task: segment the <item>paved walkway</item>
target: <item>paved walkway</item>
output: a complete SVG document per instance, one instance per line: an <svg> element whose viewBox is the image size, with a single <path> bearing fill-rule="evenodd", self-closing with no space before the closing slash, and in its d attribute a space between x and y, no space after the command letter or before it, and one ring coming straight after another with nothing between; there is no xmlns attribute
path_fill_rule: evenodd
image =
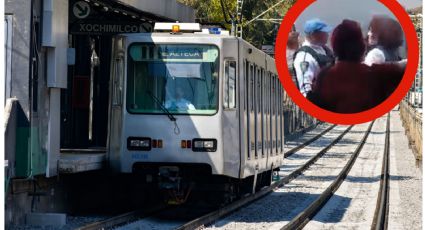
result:
<svg viewBox="0 0 425 230"><path fill-rule="evenodd" d="M388 225L389 229L422 229L422 171L416 162L414 154L409 147L407 137L401 121L399 111L392 110L391 115L391 120L390 157L390 197L389 220Z"/></svg>

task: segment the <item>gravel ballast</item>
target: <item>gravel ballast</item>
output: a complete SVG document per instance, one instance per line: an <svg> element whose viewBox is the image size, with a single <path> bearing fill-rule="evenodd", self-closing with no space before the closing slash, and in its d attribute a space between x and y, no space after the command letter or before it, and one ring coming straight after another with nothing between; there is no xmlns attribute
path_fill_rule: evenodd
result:
<svg viewBox="0 0 425 230"><path fill-rule="evenodd" d="M346 178L339 188L335 193L307 225L303 229L369 229L372 224L377 201L384 150L386 122L386 115L376 120L368 137L364 146L357 159Z"/></svg>
<svg viewBox="0 0 425 230"><path fill-rule="evenodd" d="M279 229L289 222L290 220L302 211L324 191L332 182L345 165L361 139L369 124L368 123L356 126L348 133L320 159L302 174L288 184L277 190L265 197L239 210L227 217L215 223L209 228L214 229Z"/></svg>

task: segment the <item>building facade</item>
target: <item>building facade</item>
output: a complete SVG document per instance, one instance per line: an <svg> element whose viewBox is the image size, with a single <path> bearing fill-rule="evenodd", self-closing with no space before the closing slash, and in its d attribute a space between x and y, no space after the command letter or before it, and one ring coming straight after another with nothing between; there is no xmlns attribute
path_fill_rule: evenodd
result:
<svg viewBox="0 0 425 230"><path fill-rule="evenodd" d="M196 14L193 9L173 0L63 0L5 0L5 7L5 86L6 110L8 118L6 130L6 156L7 166L6 171L8 194L6 213L6 222L23 222L24 214L29 211L31 202L27 196L23 195L28 193L27 185L35 180L46 180L57 177L59 171L59 161L63 152L80 150L81 154L99 151L105 151L107 143L108 100L109 94L109 67L113 35L121 33L131 33L150 32L157 21L170 21L193 22ZM17 188L24 188L22 195L15 194Z"/></svg>

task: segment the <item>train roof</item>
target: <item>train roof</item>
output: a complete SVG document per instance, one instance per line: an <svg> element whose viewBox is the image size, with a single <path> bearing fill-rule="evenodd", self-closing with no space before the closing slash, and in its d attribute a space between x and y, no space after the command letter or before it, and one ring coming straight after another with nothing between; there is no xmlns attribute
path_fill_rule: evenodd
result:
<svg viewBox="0 0 425 230"><path fill-rule="evenodd" d="M141 37L139 36L148 37L202 37L229 38L236 38L235 36L222 34L214 34L194 33L181 33L173 34L169 32L155 32L151 33L135 33L121 34L121 36L130 37Z"/></svg>

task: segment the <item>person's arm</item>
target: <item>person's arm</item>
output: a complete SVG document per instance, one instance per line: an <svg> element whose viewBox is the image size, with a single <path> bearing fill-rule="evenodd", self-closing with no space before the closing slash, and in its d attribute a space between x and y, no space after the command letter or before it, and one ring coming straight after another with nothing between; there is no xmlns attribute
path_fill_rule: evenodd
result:
<svg viewBox="0 0 425 230"><path fill-rule="evenodd" d="M170 100L168 100L164 103L164 107L167 109L170 109L172 106L172 102L174 101Z"/></svg>
<svg viewBox="0 0 425 230"><path fill-rule="evenodd" d="M187 110L196 110L196 109L192 103L188 100L184 99L182 99L182 103L183 103L185 108L187 108Z"/></svg>
<svg viewBox="0 0 425 230"><path fill-rule="evenodd" d="M196 109L193 104L189 103L188 106L188 110L196 110Z"/></svg>
<svg viewBox="0 0 425 230"><path fill-rule="evenodd" d="M380 50L376 48L375 48L371 50L367 53L364 63L369 66L371 66L374 64L381 64L385 63L385 57L384 53Z"/></svg>
<svg viewBox="0 0 425 230"><path fill-rule="evenodd" d="M319 66L316 60L308 53L304 52L300 51L302 52L298 52L294 60L294 66L296 73L296 75L301 93L305 94L306 92L311 91L312 87L312 82L315 76L315 72L319 69Z"/></svg>
<svg viewBox="0 0 425 230"><path fill-rule="evenodd" d="M406 68L407 64L407 59L403 59L395 63L398 65L398 66L404 69Z"/></svg>

